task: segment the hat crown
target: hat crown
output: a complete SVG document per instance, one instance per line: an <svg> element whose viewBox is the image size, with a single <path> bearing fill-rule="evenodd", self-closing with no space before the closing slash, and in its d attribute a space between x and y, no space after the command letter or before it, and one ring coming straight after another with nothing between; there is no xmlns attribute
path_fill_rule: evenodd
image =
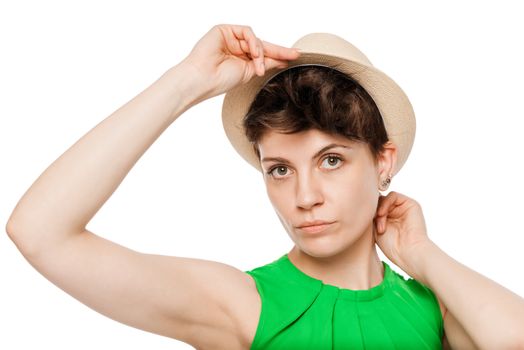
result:
<svg viewBox="0 0 524 350"><path fill-rule="evenodd" d="M372 64L365 54L352 44L341 37L330 33L317 32L308 34L300 38L293 44L292 48L298 48L305 52L338 57L355 61L365 66L372 66Z"/></svg>
<svg viewBox="0 0 524 350"><path fill-rule="evenodd" d="M302 52L298 58L289 62L289 66L285 68L274 68L266 71L265 76L255 76L249 82L237 86L227 92L224 98L222 109L222 117L224 129L229 140L238 153L250 164L259 171L262 171L260 162L245 134L243 121L253 101L259 92L271 78L283 71L296 66L313 65L332 67L350 76L365 89L374 101L380 111L389 140L397 146L397 157L395 166L391 174L395 176L405 163L413 145L416 128L416 122L413 108L407 96L399 85L383 72L373 66L368 58L356 47L341 37L334 34L318 32L308 34L298 39L292 47L299 48Z"/></svg>

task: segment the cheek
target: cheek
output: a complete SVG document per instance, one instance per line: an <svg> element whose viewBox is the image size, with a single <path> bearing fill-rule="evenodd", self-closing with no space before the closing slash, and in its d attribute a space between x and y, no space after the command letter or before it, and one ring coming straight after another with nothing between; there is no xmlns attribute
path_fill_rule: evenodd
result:
<svg viewBox="0 0 524 350"><path fill-rule="evenodd" d="M378 196L378 191L374 186L371 180L353 179L354 181L346 182L344 189L333 194L336 198L342 212L339 213L343 221L351 225L355 225L360 228L363 228L370 223L375 215Z"/></svg>
<svg viewBox="0 0 524 350"><path fill-rule="evenodd" d="M282 198L281 191L279 191L266 184L266 192L269 199L274 206L280 206Z"/></svg>
<svg viewBox="0 0 524 350"><path fill-rule="evenodd" d="M291 203L289 199L289 195L287 195L281 191L272 191L268 190L267 193L274 210L277 216L283 227L290 236L294 240L293 236L294 236L292 224L289 220L292 216L293 208L290 207Z"/></svg>
<svg viewBox="0 0 524 350"><path fill-rule="evenodd" d="M291 202L289 199L289 195L286 195L285 191L269 188L271 187L266 187L266 191L269 199L274 209L279 216L281 220L289 216L290 206Z"/></svg>

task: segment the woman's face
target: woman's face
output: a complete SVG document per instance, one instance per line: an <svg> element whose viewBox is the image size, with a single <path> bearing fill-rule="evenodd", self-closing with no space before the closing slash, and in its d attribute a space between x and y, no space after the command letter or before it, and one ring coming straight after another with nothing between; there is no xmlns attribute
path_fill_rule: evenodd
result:
<svg viewBox="0 0 524 350"><path fill-rule="evenodd" d="M366 233L372 234L372 227L379 196L378 188L381 178L385 178L388 162L381 161L375 166L371 152L366 144L349 140L339 135L333 136L315 129L292 134L286 134L270 131L260 140L259 144L264 180L269 198L280 220L293 241L303 251L312 256L323 257L333 256L348 248ZM322 232L308 232L297 227L305 222L319 220L331 222ZM333 144L342 145L329 148Z"/></svg>

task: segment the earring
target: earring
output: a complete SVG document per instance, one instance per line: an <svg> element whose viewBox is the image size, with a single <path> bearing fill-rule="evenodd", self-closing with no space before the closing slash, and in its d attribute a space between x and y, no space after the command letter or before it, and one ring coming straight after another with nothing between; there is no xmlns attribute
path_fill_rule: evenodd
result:
<svg viewBox="0 0 524 350"><path fill-rule="evenodd" d="M380 188L381 192L382 191L386 190L389 185L391 182L392 175L390 174L389 174L386 180L382 181Z"/></svg>

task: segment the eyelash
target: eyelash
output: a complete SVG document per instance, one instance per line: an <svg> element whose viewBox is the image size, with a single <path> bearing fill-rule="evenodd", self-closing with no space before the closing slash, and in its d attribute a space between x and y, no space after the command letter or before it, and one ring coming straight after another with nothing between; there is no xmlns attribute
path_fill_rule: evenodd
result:
<svg viewBox="0 0 524 350"><path fill-rule="evenodd" d="M285 165L275 165L267 171L267 174L275 180L283 180L283 178L279 178L272 175L272 172L276 169L280 167L288 167ZM340 162L339 163L344 161L344 159L338 155L334 154L328 154L322 159L322 163L325 159L332 158L336 159ZM338 169L338 167L334 169L332 170Z"/></svg>

